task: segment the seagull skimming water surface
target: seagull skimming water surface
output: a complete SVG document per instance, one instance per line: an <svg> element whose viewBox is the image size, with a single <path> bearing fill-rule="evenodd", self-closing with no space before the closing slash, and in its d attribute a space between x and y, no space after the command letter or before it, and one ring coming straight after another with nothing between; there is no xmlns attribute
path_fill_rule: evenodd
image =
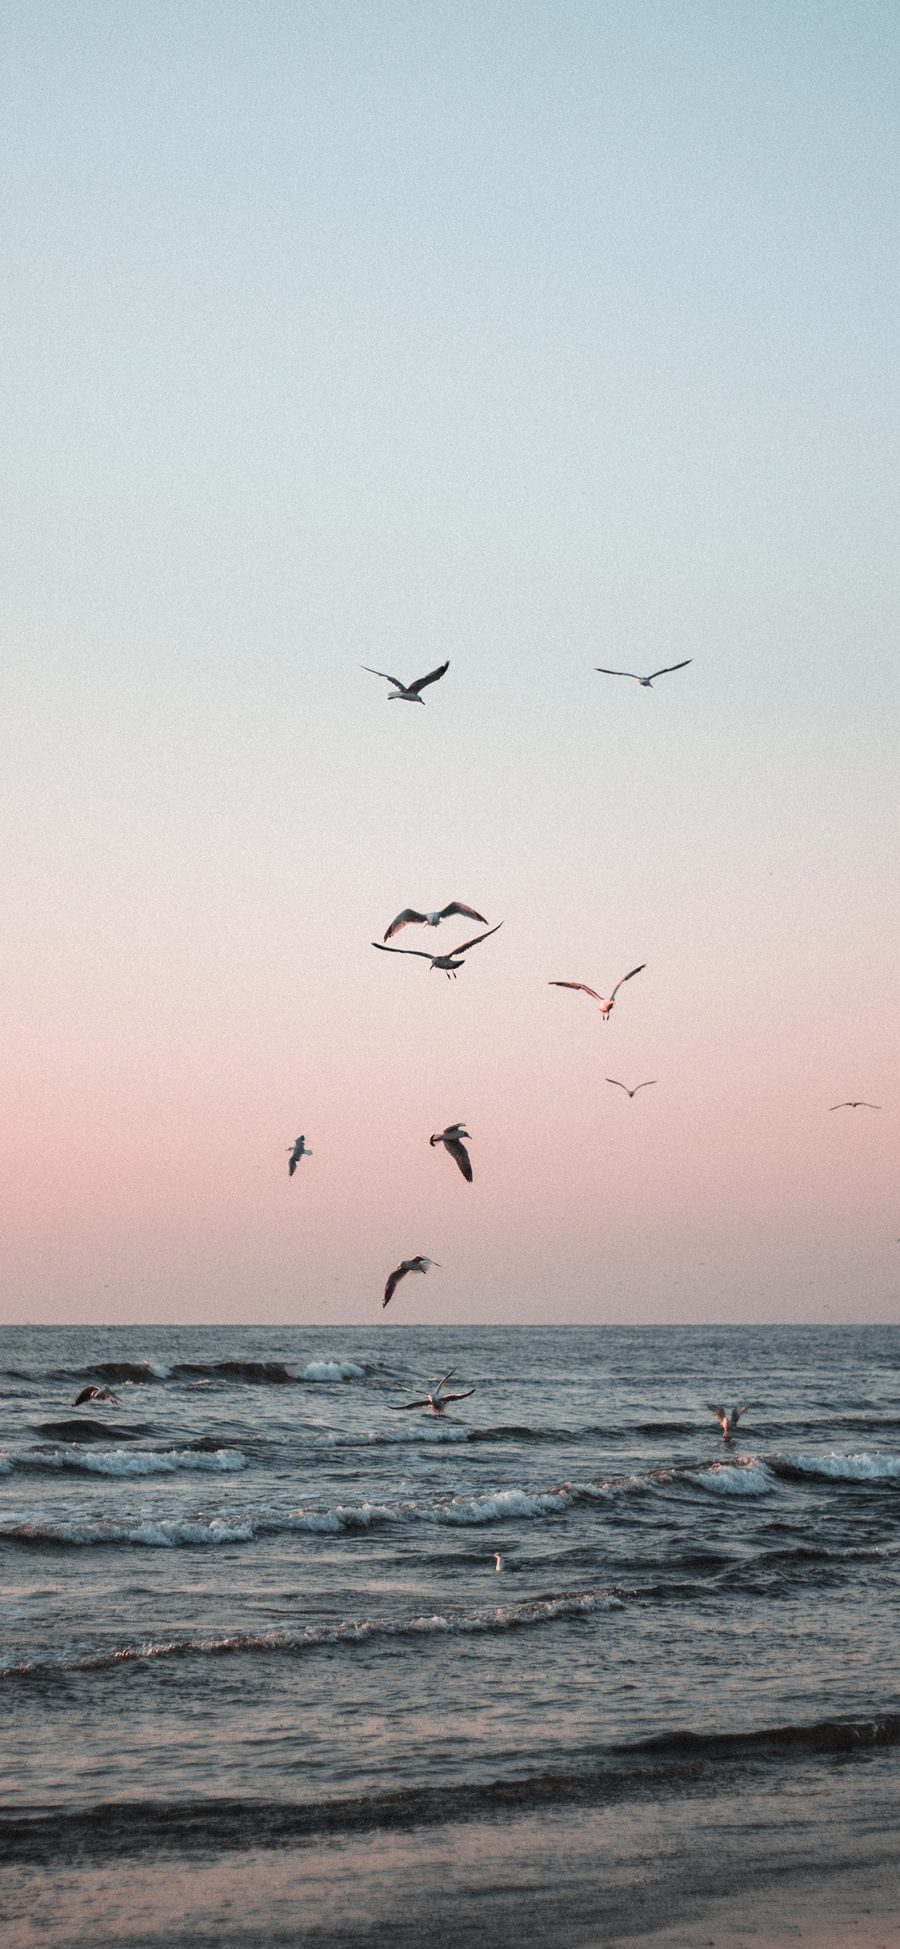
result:
<svg viewBox="0 0 900 1949"><path fill-rule="evenodd" d="M449 1403L467 1398L473 1393L473 1388L460 1393L448 1394L443 1392L447 1381L455 1375L455 1370L449 1370L434 1386L434 1390L427 1397L403 1404L390 1404L391 1411L400 1412L425 1407L430 1414L436 1417L441 1416Z"/></svg>
<svg viewBox="0 0 900 1949"><path fill-rule="evenodd" d="M745 1404L740 1407L733 1408L730 1414L723 1407L708 1403L710 1410L716 1417L722 1429L723 1439L727 1442L731 1440L739 1420L748 1410L750 1404Z"/></svg>

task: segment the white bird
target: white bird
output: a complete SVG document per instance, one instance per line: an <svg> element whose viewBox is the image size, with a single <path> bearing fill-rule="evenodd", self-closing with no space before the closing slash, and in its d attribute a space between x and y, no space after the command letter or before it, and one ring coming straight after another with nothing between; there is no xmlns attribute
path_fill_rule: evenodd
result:
<svg viewBox="0 0 900 1949"><path fill-rule="evenodd" d="M374 941L372 945L382 951L416 955L429 960L433 969L441 969L454 978L458 969L464 965L460 957L473 947L497 931L503 923L499 923L483 934L470 940L446 954L433 956L426 951L391 947Z"/></svg>
<svg viewBox="0 0 900 1949"><path fill-rule="evenodd" d="M739 1420L748 1410L750 1404L745 1404L740 1407L735 1407L730 1414L720 1406L708 1403L710 1410L716 1417L722 1429L723 1439L727 1442L731 1440Z"/></svg>
<svg viewBox="0 0 900 1949"><path fill-rule="evenodd" d="M470 1158L462 1139L471 1140L470 1134L461 1123L457 1123L445 1128L442 1132L433 1134L430 1138L431 1147L442 1144L457 1164L459 1169L468 1183L473 1182L473 1173Z"/></svg>
<svg viewBox="0 0 900 1949"><path fill-rule="evenodd" d="M370 666L361 666L370 673L383 677L395 687L389 694L388 701L396 699L421 703L425 701L419 693L428 685L440 679L449 667L449 659L439 667L408 685L398 678L383 672L375 670Z"/></svg>
<svg viewBox="0 0 900 1949"><path fill-rule="evenodd" d="M289 1147L289 1175L293 1175L302 1157L312 1155L311 1151L305 1144L305 1135L300 1135L296 1140L293 1146Z"/></svg>
<svg viewBox="0 0 900 1949"><path fill-rule="evenodd" d="M455 1375L455 1370L450 1370L434 1385L434 1391L426 1397L404 1404L390 1404L390 1411L407 1411L424 1406L430 1414L436 1417L441 1416L449 1403L467 1398L473 1393L474 1388L459 1393L447 1394L443 1391L447 1381Z"/></svg>
<svg viewBox="0 0 900 1949"><path fill-rule="evenodd" d="M650 1086L654 1086L656 1079L650 1079L636 1086L632 1089L615 1079L606 1077L605 1080L609 1083L615 1086L623 1088L631 1099L640 1089Z"/></svg>
<svg viewBox="0 0 900 1949"><path fill-rule="evenodd" d="M397 1285L401 1279L411 1272L424 1273L433 1265L440 1264L423 1255L418 1255L410 1259L402 1261L399 1266L390 1273L386 1282L382 1304L383 1308L388 1305Z"/></svg>
<svg viewBox="0 0 900 1949"><path fill-rule="evenodd" d="M88 1401L105 1401L117 1406L122 1404L109 1387L100 1387L95 1384L89 1384L82 1388L74 1398L73 1405L77 1406Z"/></svg>
<svg viewBox="0 0 900 1949"><path fill-rule="evenodd" d="M552 981L547 985L555 985L577 990L586 994L600 1003L602 1017L606 1022L613 1007L617 993L624 983L643 970L647 964L641 964L620 979L613 989L610 998L604 998L586 984L568 981Z"/></svg>
<svg viewBox="0 0 900 1949"><path fill-rule="evenodd" d="M503 1557L501 1552L497 1551L494 1554L495 1570L498 1574L502 1572L504 1565Z"/></svg>
<svg viewBox="0 0 900 1949"><path fill-rule="evenodd" d="M830 1110L836 1110L842 1107L869 1107L877 1110L882 1106L877 1106L864 1100L848 1100L830 1107Z"/></svg>
<svg viewBox="0 0 900 1949"><path fill-rule="evenodd" d="M600 666L595 666L595 670L599 673L625 676L634 679L643 687L651 687L655 679L662 674L667 674L687 666L694 659L687 659L673 666L667 666L654 672L647 676L641 676L636 673L613 670Z"/></svg>
<svg viewBox="0 0 900 1949"><path fill-rule="evenodd" d="M393 920L383 937L384 942L388 941L406 925L414 923L437 927L443 919L455 914L466 916L487 925L486 917L464 903L452 901L440 910L429 912L422 912L409 908L405 909Z"/></svg>

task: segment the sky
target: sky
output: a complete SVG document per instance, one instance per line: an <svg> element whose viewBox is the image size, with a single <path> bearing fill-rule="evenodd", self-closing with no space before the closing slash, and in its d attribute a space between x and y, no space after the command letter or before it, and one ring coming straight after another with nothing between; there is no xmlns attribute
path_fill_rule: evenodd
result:
<svg viewBox="0 0 900 1949"><path fill-rule="evenodd" d="M897 1320L900 1295L897 365L899 16L887 2L622 0L87 0L9 0L3 12L0 111L6 132L1 777L3 833L2 1316L12 1323L817 1322ZM396 912L454 899L503 924L451 982L424 961L372 952ZM450 659L422 708L396 701L363 664L411 679ZM472 1186L428 1135L458 1119L471 1131ZM608 989L639 962L609 1021L557 979ZM440 1263L379 1307L386 1272L417 1252ZM446 950L479 928L406 929L395 944ZM649 691L594 666L645 672L689 659ZM313 1153L289 1179L286 1152L302 1130ZM655 1083L631 1100L605 1078ZM881 1107L830 1112L855 1096Z"/></svg>

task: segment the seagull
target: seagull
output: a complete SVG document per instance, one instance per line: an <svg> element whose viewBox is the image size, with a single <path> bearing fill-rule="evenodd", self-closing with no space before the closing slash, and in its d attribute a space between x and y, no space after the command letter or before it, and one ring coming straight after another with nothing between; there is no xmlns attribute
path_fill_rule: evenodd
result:
<svg viewBox="0 0 900 1949"><path fill-rule="evenodd" d="M869 1107L877 1110L882 1107L868 1102L864 1100L848 1100L833 1106L829 1106L831 1111L846 1107L856 1108L859 1107Z"/></svg>
<svg viewBox="0 0 900 1949"><path fill-rule="evenodd" d="M587 985L579 982L559 981L552 981L547 985L556 985L580 991L599 1002L603 1019L607 1020L612 1009L619 989L624 983L643 970L646 964L641 964L620 979L613 989L610 997L605 999Z"/></svg>
<svg viewBox="0 0 900 1949"><path fill-rule="evenodd" d="M615 1079L606 1077L605 1080L609 1083L615 1086L623 1088L631 1099L641 1088L655 1085L656 1079L651 1079L636 1086L632 1089Z"/></svg>
<svg viewBox="0 0 900 1949"><path fill-rule="evenodd" d="M641 676L636 673L611 670L601 666L594 666L598 673L626 676L634 679L643 687L651 688L655 679L662 674L667 674L687 666L694 659L687 659L673 666L667 666L654 672L647 676Z"/></svg>
<svg viewBox="0 0 900 1949"><path fill-rule="evenodd" d="M425 913L409 908L403 910L392 922L383 937L384 942L388 941L405 926L412 923L425 924L432 927L437 927L442 919L457 914L472 918L487 925L486 917L464 903L452 901L440 910Z"/></svg>
<svg viewBox="0 0 900 1949"><path fill-rule="evenodd" d="M296 1140L293 1146L289 1148L290 1152L289 1159L289 1175L293 1175L302 1157L313 1154L306 1145L304 1135L300 1135Z"/></svg>
<svg viewBox="0 0 900 1949"><path fill-rule="evenodd" d="M448 1403L468 1398L475 1390L470 1389L460 1393L448 1394L443 1392L446 1382L455 1375L455 1370L451 1370L435 1384L433 1392L423 1399L404 1404L390 1404L391 1410L398 1412L425 1407L432 1416L438 1417L443 1414Z"/></svg>
<svg viewBox="0 0 900 1949"><path fill-rule="evenodd" d="M707 1403L711 1411L715 1415L721 1426L724 1440L727 1442L731 1440L740 1417L748 1411L749 1404L733 1408L730 1414L722 1407Z"/></svg>
<svg viewBox="0 0 900 1949"><path fill-rule="evenodd" d="M401 1279L411 1272L424 1273L433 1265L440 1264L423 1255L418 1255L410 1259L402 1261L399 1266L390 1273L386 1282L382 1303L383 1309L388 1305L397 1285Z"/></svg>
<svg viewBox="0 0 900 1949"><path fill-rule="evenodd" d="M397 699L425 704L423 699L419 693L428 685L442 678L449 666L449 659L440 666L428 674L407 685L398 678L383 672L375 670L370 666L360 666L370 673L383 677L395 687L389 694L388 701Z"/></svg>
<svg viewBox="0 0 900 1949"><path fill-rule="evenodd" d="M430 960L432 969L441 969L454 978L458 969L464 965L460 957L475 945L497 931L503 923L498 923L485 933L466 942L456 949L444 955L432 956L425 951L390 947L374 941L372 945L382 951L416 955Z"/></svg>
<svg viewBox="0 0 900 1949"><path fill-rule="evenodd" d="M109 1387L100 1387L95 1384L89 1384L82 1388L74 1398L73 1405L77 1406L89 1401L105 1401L117 1406L122 1404Z"/></svg>
<svg viewBox="0 0 900 1949"><path fill-rule="evenodd" d="M494 1552L495 1573L501 1573L504 1566L504 1560L501 1552L498 1551Z"/></svg>
<svg viewBox="0 0 900 1949"><path fill-rule="evenodd" d="M473 1173L470 1158L462 1139L465 1138L471 1141L470 1135L462 1124L456 1123L445 1128L442 1132L433 1134L430 1138L431 1147L442 1143L457 1165L467 1182L473 1182Z"/></svg>

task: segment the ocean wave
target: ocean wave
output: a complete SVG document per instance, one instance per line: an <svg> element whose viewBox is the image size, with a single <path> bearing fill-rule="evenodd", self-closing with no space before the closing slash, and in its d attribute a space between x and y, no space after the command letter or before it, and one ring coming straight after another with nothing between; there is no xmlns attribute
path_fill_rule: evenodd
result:
<svg viewBox="0 0 900 1949"><path fill-rule="evenodd" d="M301 1370L300 1380L315 1383L342 1382L349 1379L364 1378L366 1370L363 1366L351 1361L311 1361Z"/></svg>
<svg viewBox="0 0 900 1949"><path fill-rule="evenodd" d="M105 1421L74 1418L37 1424L36 1431L51 1438L68 1442L109 1444L113 1442L132 1441L147 1431L147 1423L133 1428L127 1428Z"/></svg>
<svg viewBox="0 0 900 1949"><path fill-rule="evenodd" d="M691 1469L678 1471L682 1478L696 1484L709 1492L728 1495L757 1496L771 1493L777 1487L772 1472L765 1463L753 1461L737 1461L728 1463L717 1462Z"/></svg>
<svg viewBox="0 0 900 1949"><path fill-rule="evenodd" d="M783 1456L771 1459L771 1468L788 1477L805 1476L852 1482L862 1481L869 1482L900 1480L900 1457L868 1454L843 1455L833 1453L828 1456Z"/></svg>
<svg viewBox="0 0 900 1949"><path fill-rule="evenodd" d="M298 1377L287 1369L283 1363L275 1361L257 1361L234 1359L225 1359L206 1363L178 1363L172 1370L173 1377L178 1380L206 1379L254 1385L290 1386L298 1384Z"/></svg>
<svg viewBox="0 0 900 1949"><path fill-rule="evenodd" d="M98 1375L108 1384L121 1384L146 1385L162 1382L170 1378L172 1369L164 1363L120 1361L101 1362L95 1367L80 1370L77 1377L92 1381Z"/></svg>
<svg viewBox="0 0 900 1949"><path fill-rule="evenodd" d="M43 1452L33 1450L18 1461L17 1468L24 1471L70 1471L126 1478L134 1478L166 1475L185 1470L223 1473L241 1470L247 1466L247 1455L237 1448L156 1451L120 1450L114 1449L82 1453L68 1449Z"/></svg>

